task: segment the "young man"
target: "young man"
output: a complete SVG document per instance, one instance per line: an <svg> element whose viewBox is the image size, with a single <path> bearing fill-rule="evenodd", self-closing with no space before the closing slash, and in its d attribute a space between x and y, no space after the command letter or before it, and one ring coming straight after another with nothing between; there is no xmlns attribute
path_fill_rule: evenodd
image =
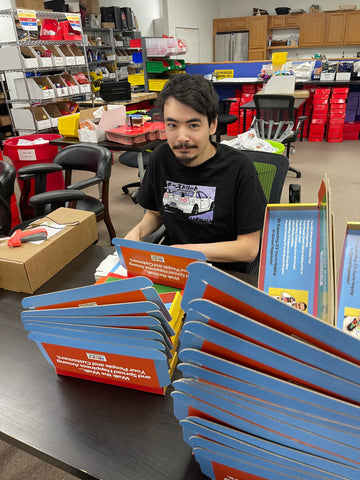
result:
<svg viewBox="0 0 360 480"><path fill-rule="evenodd" d="M166 228L165 244L203 252L209 262L242 271L247 263L253 261L257 256L259 250L260 238L266 204L266 200L253 163L244 151L240 151L224 145L211 142L210 136L215 133L217 125L218 97L211 83L200 75L176 74L168 81L157 99L156 105L163 111L167 141L153 152L144 178L137 196L137 202L147 210L142 219L124 238L134 240L141 240L163 224Z"/></svg>

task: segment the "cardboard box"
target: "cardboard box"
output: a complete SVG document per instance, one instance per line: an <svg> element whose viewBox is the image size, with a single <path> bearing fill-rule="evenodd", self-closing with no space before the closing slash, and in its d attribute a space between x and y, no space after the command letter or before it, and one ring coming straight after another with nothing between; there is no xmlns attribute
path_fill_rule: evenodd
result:
<svg viewBox="0 0 360 480"><path fill-rule="evenodd" d="M39 244L25 243L18 247L1 247L0 252L0 288L28 293L33 293L77 256L98 239L95 214L91 212L67 208L60 208L50 214L53 220L61 224L77 224L68 226L46 240Z"/></svg>
<svg viewBox="0 0 360 480"><path fill-rule="evenodd" d="M79 1L80 7L86 8L85 9L87 14L91 14L100 13L100 4L99 0L81 0Z"/></svg>
<svg viewBox="0 0 360 480"><path fill-rule="evenodd" d="M99 108L97 107L80 111L78 136L80 141L83 142L97 143L106 140L105 132L120 125L125 124L126 118L126 110L124 105L109 105ZM95 119L100 119L95 129L86 128L86 120L93 120Z"/></svg>
<svg viewBox="0 0 360 480"><path fill-rule="evenodd" d="M43 0L16 0L16 8L19 9L37 10L42 11L44 10L44 4Z"/></svg>

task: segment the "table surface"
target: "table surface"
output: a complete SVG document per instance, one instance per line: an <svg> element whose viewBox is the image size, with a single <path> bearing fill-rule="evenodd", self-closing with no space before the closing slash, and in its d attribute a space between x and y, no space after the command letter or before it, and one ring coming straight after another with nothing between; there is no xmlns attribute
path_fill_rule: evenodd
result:
<svg viewBox="0 0 360 480"><path fill-rule="evenodd" d="M96 144L107 148L114 151L124 151L143 152L149 149L153 149L166 141L158 139L136 144L127 145L105 140ZM55 145L63 147L75 144L84 144L84 142L80 142L78 138L74 137L61 137L49 141L50 145ZM94 145L92 142L90 145Z"/></svg>
<svg viewBox="0 0 360 480"><path fill-rule="evenodd" d="M206 478L193 458L191 449L183 442L181 428L173 414L173 409L170 386L165 396L160 396L125 388L64 376L58 376L52 366L48 364L34 342L28 339L20 318L22 293L0 290L1 315L0 320L0 438L82 479L123 480L148 480L153 478L159 480L202 480ZM93 284L95 268L106 256L114 251L113 247L102 247L93 245L80 255L36 292L37 294Z"/></svg>
<svg viewBox="0 0 360 480"><path fill-rule="evenodd" d="M301 98L295 97L294 102L294 108L295 110L302 106L304 102L305 102L307 97L299 97ZM255 109L255 104L254 100L251 100L251 101L241 105L240 103L239 108L243 110L251 109Z"/></svg>
<svg viewBox="0 0 360 480"><path fill-rule="evenodd" d="M112 102L107 102L101 99L97 99L93 102L95 106L109 104L130 105L148 101L156 99L158 95L157 92L138 92L131 94L131 100L116 101ZM81 106L87 106L92 107L92 103L91 99L86 101L80 101L79 104Z"/></svg>

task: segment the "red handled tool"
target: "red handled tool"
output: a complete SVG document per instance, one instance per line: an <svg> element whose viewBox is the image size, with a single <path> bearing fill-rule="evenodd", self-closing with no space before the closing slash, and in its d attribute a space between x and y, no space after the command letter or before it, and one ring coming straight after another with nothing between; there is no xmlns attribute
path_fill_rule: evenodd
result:
<svg viewBox="0 0 360 480"><path fill-rule="evenodd" d="M0 239L0 241L7 240L7 246L14 247L21 246L22 243L35 241L42 240L47 240L47 231L44 227L41 227L28 230L23 230L17 229L11 236L6 238Z"/></svg>

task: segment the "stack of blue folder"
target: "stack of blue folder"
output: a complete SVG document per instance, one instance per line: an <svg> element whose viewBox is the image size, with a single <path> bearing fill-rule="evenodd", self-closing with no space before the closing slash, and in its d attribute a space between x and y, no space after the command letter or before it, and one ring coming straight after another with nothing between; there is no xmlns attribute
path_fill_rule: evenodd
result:
<svg viewBox="0 0 360 480"><path fill-rule="evenodd" d="M174 413L183 429L184 440L192 447L194 455L204 474L215 480L231 479L306 480L358 480L360 476L360 352L358 339L312 316L276 300L267 294L207 264L197 262L188 266L189 275L182 301L182 307L187 316L181 332L178 368L183 377L173 382Z"/></svg>

